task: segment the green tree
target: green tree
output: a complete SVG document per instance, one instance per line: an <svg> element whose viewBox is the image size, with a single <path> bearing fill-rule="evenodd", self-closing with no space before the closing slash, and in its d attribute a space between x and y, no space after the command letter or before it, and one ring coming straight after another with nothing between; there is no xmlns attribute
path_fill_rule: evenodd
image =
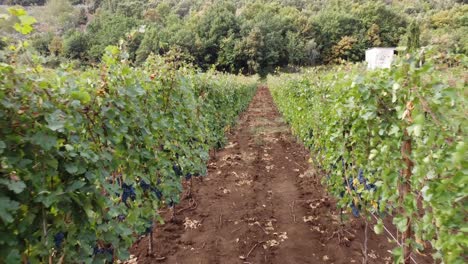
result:
<svg viewBox="0 0 468 264"><path fill-rule="evenodd" d="M364 27L359 19L348 12L344 12L344 10L337 11L333 9L327 9L314 18L313 21L314 38L319 44L319 51L322 55L322 62L329 62L336 58L336 54L332 54L332 48L345 37L354 37L354 39L363 39L358 35L363 31Z"/></svg>
<svg viewBox="0 0 468 264"><path fill-rule="evenodd" d="M221 49L221 41L230 36L238 33L239 29L238 22L235 14L236 10L234 6L226 2L220 2L206 8L197 23L197 35L200 42L200 48L197 60L198 64L204 68L209 68L209 65L214 64L218 62L218 55Z"/></svg>
<svg viewBox="0 0 468 264"><path fill-rule="evenodd" d="M367 34L367 40L371 46L378 47L382 45L382 42L380 38L380 27L376 24L372 24L370 28L368 29Z"/></svg>
<svg viewBox="0 0 468 264"><path fill-rule="evenodd" d="M87 54L89 46L89 36L86 34L82 32L78 31L74 31L70 33L66 37L64 41L64 48L63 52L64 56L71 59L75 59L86 60L88 59L88 54Z"/></svg>
<svg viewBox="0 0 468 264"><path fill-rule="evenodd" d="M357 45L358 41L355 37L349 36L344 36L338 43L333 46L331 51L330 62L341 63L345 61L353 61L358 60L359 56L360 58L359 52L361 52L357 49Z"/></svg>
<svg viewBox="0 0 468 264"><path fill-rule="evenodd" d="M136 58L135 60L137 64L140 64L146 60L148 56L152 53L159 54L160 48L160 41L157 29L153 27L151 27L145 31L143 38L136 52Z"/></svg>
<svg viewBox="0 0 468 264"><path fill-rule="evenodd" d="M59 56L63 51L63 39L59 36L54 36L48 46L48 49L52 55L57 56Z"/></svg>
<svg viewBox="0 0 468 264"><path fill-rule="evenodd" d="M240 46L246 58L247 69L249 73L258 73L263 77L269 73L274 71L277 66L285 66L289 63L288 48L288 40L287 35L289 31L294 31L294 25L296 21L296 14L293 9L281 7L278 3L266 4L258 2L250 5L247 5L241 16L241 33L242 42Z"/></svg>
<svg viewBox="0 0 468 264"><path fill-rule="evenodd" d="M418 23L414 20L409 24L407 32L407 51L409 52L413 52L419 48L420 46L420 28Z"/></svg>
<svg viewBox="0 0 468 264"><path fill-rule="evenodd" d="M406 18L399 13L396 9L377 1L369 1L352 9L352 15L361 21L362 29L367 31L371 30L377 32L382 46L387 47L395 47L405 33L407 25ZM366 37L362 35L355 35L359 39Z"/></svg>
<svg viewBox="0 0 468 264"><path fill-rule="evenodd" d="M356 39L357 43L353 44L354 55L349 57L352 61L359 61L363 59L365 50L371 46L384 46L388 47L396 46L404 34L406 26L406 19L394 9L380 2L369 1L358 5L351 2L331 1L324 9L318 12L317 16L312 18L313 27L312 28L314 38L319 45L319 50L322 56L322 62L328 62L336 59L336 52L332 55L332 49L336 44L335 50L342 44L337 44L346 36Z"/></svg>
<svg viewBox="0 0 468 264"><path fill-rule="evenodd" d="M221 41L220 46L220 50L218 54L217 65L219 69L224 70L230 72L238 73L247 68L246 61L245 57L241 49L241 39L234 34L228 35L230 36L224 37Z"/></svg>
<svg viewBox="0 0 468 264"><path fill-rule="evenodd" d="M120 38L125 38L126 34L130 33L139 24L137 19L119 14L115 14L105 11L95 17L93 21L87 26L87 33L89 36L89 55L91 60L99 61L107 46L118 44Z"/></svg>
<svg viewBox="0 0 468 264"><path fill-rule="evenodd" d="M36 34L33 38L32 36L31 44L33 48L41 54L44 55L50 55L49 46L51 42L54 37L53 33L49 32L45 32L47 33Z"/></svg>

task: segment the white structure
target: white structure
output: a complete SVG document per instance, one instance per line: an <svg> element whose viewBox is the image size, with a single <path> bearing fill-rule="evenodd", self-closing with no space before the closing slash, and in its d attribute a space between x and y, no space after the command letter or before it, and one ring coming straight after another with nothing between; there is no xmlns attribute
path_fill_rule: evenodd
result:
<svg viewBox="0 0 468 264"><path fill-rule="evenodd" d="M366 50L365 57L365 59L368 65L368 69L385 68L390 68L392 62L394 58L394 54L395 48L387 48L375 47L370 49Z"/></svg>

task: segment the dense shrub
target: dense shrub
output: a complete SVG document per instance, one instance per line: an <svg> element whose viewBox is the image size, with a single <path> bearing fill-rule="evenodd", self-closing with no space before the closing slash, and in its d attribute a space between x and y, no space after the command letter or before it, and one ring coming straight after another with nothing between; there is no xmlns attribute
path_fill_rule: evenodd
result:
<svg viewBox="0 0 468 264"><path fill-rule="evenodd" d="M88 55L87 54L90 45L89 36L85 33L78 31L72 31L65 37L63 47L63 53L65 57L72 59L77 59L86 60Z"/></svg>

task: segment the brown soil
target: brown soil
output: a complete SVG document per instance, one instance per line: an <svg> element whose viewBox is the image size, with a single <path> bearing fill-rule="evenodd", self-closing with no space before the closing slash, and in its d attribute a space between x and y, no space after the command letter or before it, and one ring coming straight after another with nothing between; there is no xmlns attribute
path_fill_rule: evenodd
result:
<svg viewBox="0 0 468 264"><path fill-rule="evenodd" d="M365 234L365 225L363 219L357 219L345 213L343 216L345 225L341 221L340 210L336 208L335 201L329 197L320 182L320 175L309 165L309 151L296 142L277 110L267 88L261 86L247 111L240 118L238 126L228 136L230 143L210 160L208 175L201 180L193 179L192 198L183 200L176 208L176 221L170 221L170 212L163 214L168 221L154 229L153 240L153 254L148 254L148 238L143 238L132 247L131 252L138 259L138 263L208 263L278 263L282 264L297 263L362 263ZM391 263L391 256L389 252L396 244L390 244L385 236L377 236L371 229L369 223L367 249L368 263Z"/></svg>

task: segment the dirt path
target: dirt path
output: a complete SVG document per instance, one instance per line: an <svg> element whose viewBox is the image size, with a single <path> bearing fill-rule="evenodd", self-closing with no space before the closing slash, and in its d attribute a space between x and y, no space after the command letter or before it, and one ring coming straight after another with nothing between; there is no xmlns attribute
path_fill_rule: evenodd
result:
<svg viewBox="0 0 468 264"><path fill-rule="evenodd" d="M329 199L321 184L319 175L309 168L308 151L296 142L277 110L267 88L260 88L247 111L241 118L238 125L229 136L229 144L210 161L208 175L202 181L195 179L193 183L193 198L197 205L196 209L183 211L177 215L177 220L155 228L153 241L155 254L147 255L148 239L143 239L132 248L132 253L138 257L138 263L177 263L181 264L218 263L362 263L363 256L364 226L362 220L352 218L344 229L340 224L340 213L333 200ZM375 235L373 231L368 230L368 263L391 263L389 251L394 245L389 244L385 237ZM189 201L185 200L177 208L188 207Z"/></svg>

